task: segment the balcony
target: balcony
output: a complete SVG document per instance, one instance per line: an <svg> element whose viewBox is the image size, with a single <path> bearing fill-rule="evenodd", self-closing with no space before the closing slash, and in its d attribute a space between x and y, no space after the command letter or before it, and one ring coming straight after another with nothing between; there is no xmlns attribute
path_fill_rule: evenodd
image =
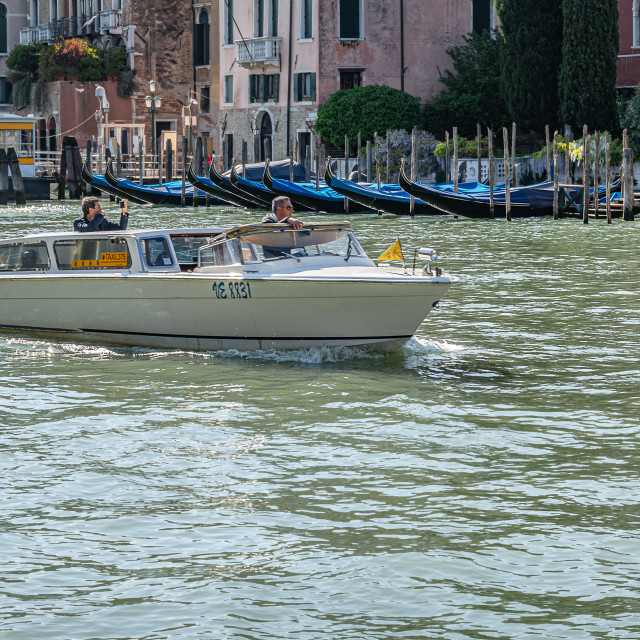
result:
<svg viewBox="0 0 640 640"><path fill-rule="evenodd" d="M100 33L109 33L122 27L123 18L122 17L123 13L122 10L105 10L100 12L99 22Z"/></svg>
<svg viewBox="0 0 640 640"><path fill-rule="evenodd" d="M27 45L32 44L38 42L40 30L39 27L26 27L20 29L20 45Z"/></svg>
<svg viewBox="0 0 640 640"><path fill-rule="evenodd" d="M257 67L264 68L270 66L280 68L280 44L281 38L275 37L262 37L236 41L236 52L238 65L247 68L252 68Z"/></svg>

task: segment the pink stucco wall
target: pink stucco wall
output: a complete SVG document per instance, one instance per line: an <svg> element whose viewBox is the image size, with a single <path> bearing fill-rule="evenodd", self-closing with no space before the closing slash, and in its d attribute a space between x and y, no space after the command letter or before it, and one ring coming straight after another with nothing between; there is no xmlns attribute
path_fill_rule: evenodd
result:
<svg viewBox="0 0 640 640"><path fill-rule="evenodd" d="M364 2L363 23L363 39L358 41L339 41L338 36L338 0L326 0L321 3L320 28L320 93L325 99L339 89L339 69L346 67L363 67L363 84L382 84L401 89L400 0L368 0ZM446 52L447 48L462 43L462 37L471 31L471 3L461 3L454 0L404 0L404 90L420 98L424 103L444 88L439 78L450 65L450 59Z"/></svg>

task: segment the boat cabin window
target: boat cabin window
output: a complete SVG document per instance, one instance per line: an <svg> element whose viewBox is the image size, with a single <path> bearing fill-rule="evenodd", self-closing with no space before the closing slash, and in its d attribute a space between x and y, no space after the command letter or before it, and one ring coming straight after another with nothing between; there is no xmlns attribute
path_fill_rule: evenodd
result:
<svg viewBox="0 0 640 640"><path fill-rule="evenodd" d="M224 266L242 263L242 249L238 240L230 240L220 244L205 246L200 252L200 267L215 266Z"/></svg>
<svg viewBox="0 0 640 640"><path fill-rule="evenodd" d="M24 243L6 244L0 246L0 271L37 271L48 270L50 267L50 260L47 248L46 243L42 242L34 242L30 243Z"/></svg>
<svg viewBox="0 0 640 640"><path fill-rule="evenodd" d="M154 238L145 238L140 240L140 246L142 253L144 263L149 267L170 267L174 265L174 260L166 237L156 237Z"/></svg>
<svg viewBox="0 0 640 640"><path fill-rule="evenodd" d="M210 243L214 236L209 234L201 235L172 235L171 239L179 264L195 266L198 261L198 251L201 247Z"/></svg>
<svg viewBox="0 0 640 640"><path fill-rule="evenodd" d="M54 250L59 270L95 270L124 269L131 267L131 258L127 242L124 238L87 239L83 238L58 240L54 244Z"/></svg>

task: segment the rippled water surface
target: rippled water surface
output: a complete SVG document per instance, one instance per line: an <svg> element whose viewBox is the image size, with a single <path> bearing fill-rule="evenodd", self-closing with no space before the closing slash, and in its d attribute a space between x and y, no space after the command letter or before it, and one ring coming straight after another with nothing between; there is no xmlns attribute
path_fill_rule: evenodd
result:
<svg viewBox="0 0 640 640"><path fill-rule="evenodd" d="M639 432L640 339L639 322L640 223L534 220L512 222L398 218L371 214L351 218L363 246L374 257L400 236L405 248L437 246L441 266L461 279L400 353L379 354L360 349L249 353L195 353L91 346L0 335L0 473L3 489L0 504L0 635L5 640L210 639L380 640L401 638L470 639L640 638L640 473ZM51 203L0 212L0 237L70 228L79 205ZM250 215L232 210L132 207L132 227L189 226L244 223Z"/></svg>

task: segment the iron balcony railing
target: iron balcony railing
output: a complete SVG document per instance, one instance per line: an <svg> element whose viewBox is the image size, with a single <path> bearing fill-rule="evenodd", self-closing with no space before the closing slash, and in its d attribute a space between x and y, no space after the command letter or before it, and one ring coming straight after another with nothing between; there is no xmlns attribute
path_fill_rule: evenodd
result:
<svg viewBox="0 0 640 640"><path fill-rule="evenodd" d="M281 38L277 37L261 37L236 41L237 62L240 66L247 67L265 67L267 66L280 67L280 44Z"/></svg>

